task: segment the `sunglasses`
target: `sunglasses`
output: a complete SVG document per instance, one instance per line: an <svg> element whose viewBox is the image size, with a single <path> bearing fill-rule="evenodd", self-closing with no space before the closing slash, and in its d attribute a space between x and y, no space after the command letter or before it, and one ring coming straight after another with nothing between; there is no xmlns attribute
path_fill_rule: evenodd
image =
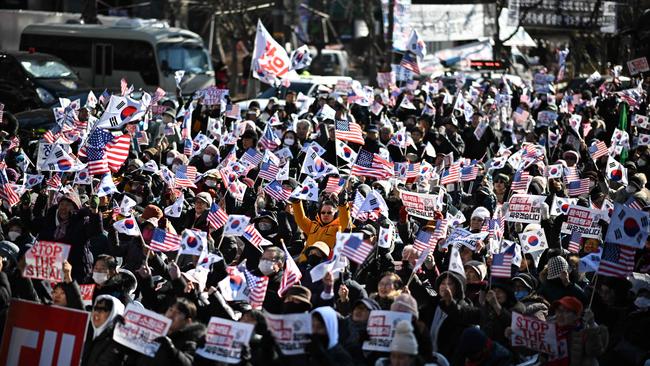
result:
<svg viewBox="0 0 650 366"><path fill-rule="evenodd" d="M335 213L336 212L326 211L321 211L320 214L323 215L334 215Z"/></svg>

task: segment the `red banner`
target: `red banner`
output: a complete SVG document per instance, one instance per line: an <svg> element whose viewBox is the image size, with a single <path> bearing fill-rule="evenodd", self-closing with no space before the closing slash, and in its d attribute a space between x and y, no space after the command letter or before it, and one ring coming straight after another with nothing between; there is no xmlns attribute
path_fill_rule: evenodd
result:
<svg viewBox="0 0 650 366"><path fill-rule="evenodd" d="M0 364L8 366L29 365L79 365L80 362L88 324L89 316L88 312L54 306L50 306L14 299L11 303L6 320L0 353Z"/></svg>

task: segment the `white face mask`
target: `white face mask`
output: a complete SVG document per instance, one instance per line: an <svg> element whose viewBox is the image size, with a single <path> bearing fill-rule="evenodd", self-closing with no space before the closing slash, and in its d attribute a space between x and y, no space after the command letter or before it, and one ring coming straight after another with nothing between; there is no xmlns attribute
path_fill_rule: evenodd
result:
<svg viewBox="0 0 650 366"><path fill-rule="evenodd" d="M105 283L108 279L108 275L107 273L99 272L93 272L93 273L92 277L94 282L97 284L101 284Z"/></svg>
<svg viewBox="0 0 650 366"><path fill-rule="evenodd" d="M174 158L172 157L168 157L166 160L166 165L171 166L173 164Z"/></svg>
<svg viewBox="0 0 650 366"><path fill-rule="evenodd" d="M284 144L288 146L293 146L295 142L295 140L294 139L286 138L284 140Z"/></svg>
<svg viewBox="0 0 650 366"><path fill-rule="evenodd" d="M636 187L628 185L629 186L625 187L626 192L632 194L636 192Z"/></svg>
<svg viewBox="0 0 650 366"><path fill-rule="evenodd" d="M13 231L9 231L7 234L8 237L10 241L14 241L22 234L19 232Z"/></svg>
<svg viewBox="0 0 650 366"><path fill-rule="evenodd" d="M645 159L639 159L637 163L639 167L643 167L646 166L647 163Z"/></svg>
<svg viewBox="0 0 650 366"><path fill-rule="evenodd" d="M211 187L215 187L217 186L217 182L212 180L206 180L205 182L206 186Z"/></svg>
<svg viewBox="0 0 650 366"><path fill-rule="evenodd" d="M213 160L213 159L212 155L208 154L204 154L202 158L204 162L204 163L208 164L212 162Z"/></svg>
<svg viewBox="0 0 650 366"><path fill-rule="evenodd" d="M264 275L269 275L273 273L274 272L273 265L274 267L274 262L267 260L263 259L259 261L258 268Z"/></svg>

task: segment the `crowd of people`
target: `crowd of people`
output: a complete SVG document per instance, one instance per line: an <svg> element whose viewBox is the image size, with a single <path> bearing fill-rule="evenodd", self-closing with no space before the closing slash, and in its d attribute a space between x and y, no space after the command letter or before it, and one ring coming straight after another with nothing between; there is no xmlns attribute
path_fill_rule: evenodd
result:
<svg viewBox="0 0 650 366"><path fill-rule="evenodd" d="M461 79L455 92L437 79L403 82L369 91L353 83L347 92L322 88L313 99L289 91L283 101L272 97L265 106L253 102L240 114L226 96L214 103L206 93L151 102L167 108L149 108L143 117L115 126L102 126L102 113L110 113L110 97L82 106L69 105L58 125L39 141L16 140L19 131L10 110L3 114L2 222L0 304L4 318L13 298L91 312L81 365L198 365L219 364L195 352L206 344L206 327L212 316L255 325L252 337L241 353L241 365L509 365L520 364L577 365L648 365L650 342L643 334L650 324L650 241L637 248L606 242L613 208L623 205L641 213L650 211L648 134L646 82L624 87L617 77L605 84L592 79L580 90L554 91L552 83L541 89L531 80L520 82L503 77L467 83ZM92 137L98 131L132 136L127 158L109 176L116 188L102 195L103 173L88 184L77 181L80 174L41 168L39 144L61 145L74 161L90 162ZM136 306L157 312L172 320L167 335L154 340L161 345L151 358L113 340L126 306ZM41 240L71 245L60 284L24 276L27 254ZM268 323L267 314L311 314L312 332L302 354L284 355ZM558 348L549 354L512 344L514 313L555 324ZM379 310L409 313L409 319L396 323L390 346L385 352L364 349L371 312ZM207 248L200 254L182 254L181 246L161 251L158 232L181 235L187 229L205 233ZM233 297L221 284L231 278L235 268L250 278L267 279L265 291L248 301ZM592 225L598 234L583 237L565 229L568 215L564 203L602 213ZM508 220L509 202L513 196L542 196L537 223ZM232 223L217 214L250 218L251 229L244 233L226 233ZM543 234L543 249L534 251L520 237L534 232ZM91 305L84 306L79 285L95 284ZM613 273L586 262L595 255L619 269ZM403 198L410 193L422 198L424 209L417 213ZM134 236L117 223L133 217L139 229ZM41 184L28 185L26 176L44 174ZM631 249L633 256L626 261L613 246ZM459 241L455 231L480 238L473 241ZM180 175L192 170L188 182L178 183ZM609 164L617 166L619 175L611 177Z"/></svg>

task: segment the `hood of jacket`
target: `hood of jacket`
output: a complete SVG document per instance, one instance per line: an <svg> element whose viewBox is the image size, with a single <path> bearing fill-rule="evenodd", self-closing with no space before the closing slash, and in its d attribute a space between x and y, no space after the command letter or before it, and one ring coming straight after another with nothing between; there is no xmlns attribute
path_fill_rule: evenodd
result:
<svg viewBox="0 0 650 366"><path fill-rule="evenodd" d="M331 307L325 306L314 309L312 313L315 312L321 315L327 331L328 335L328 349L332 349L338 342L338 320L336 311Z"/></svg>
<svg viewBox="0 0 650 366"><path fill-rule="evenodd" d="M448 271L444 271L446 272L441 273L436 280L435 284L435 288L438 293L439 287L442 281L447 277L454 281L458 290L454 295L454 299L457 301L461 300L465 298L465 292L466 282L465 278L458 274L454 272Z"/></svg>
<svg viewBox="0 0 650 366"><path fill-rule="evenodd" d="M112 323L116 316L124 314L125 307L116 297L109 295L100 295L95 299L95 303L101 300L106 300L112 302L112 308L107 319L101 326L97 327L91 322L92 327L94 332L93 337L94 339L98 336Z"/></svg>

